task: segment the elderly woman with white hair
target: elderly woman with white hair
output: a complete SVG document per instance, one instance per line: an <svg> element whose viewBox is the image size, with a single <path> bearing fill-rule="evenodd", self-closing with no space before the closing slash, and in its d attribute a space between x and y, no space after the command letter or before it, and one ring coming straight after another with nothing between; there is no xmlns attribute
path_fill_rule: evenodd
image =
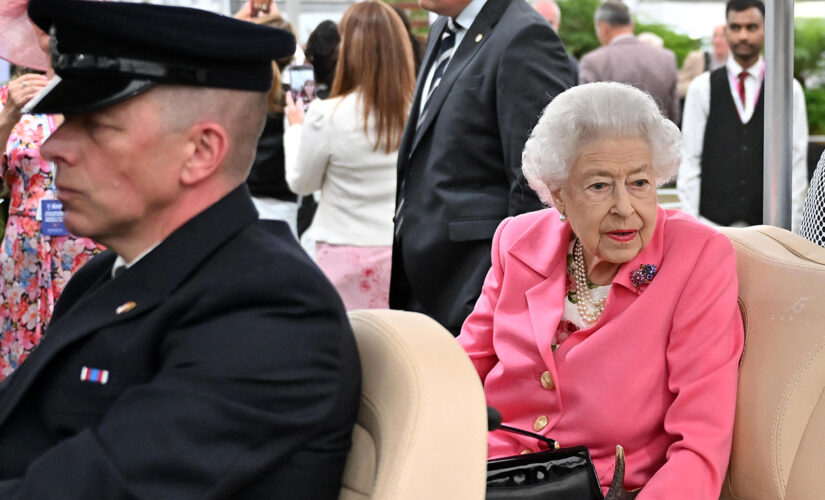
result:
<svg viewBox="0 0 825 500"><path fill-rule="evenodd" d="M493 240L492 261L481 295L458 340L473 362L483 382L488 404L499 410L508 426L536 431L566 446L587 445L603 488L611 483L616 445L622 445L626 453L625 489L640 490L636 499L718 499L730 452L736 395L738 363L743 347L743 327L737 303L738 284L734 249L726 237L683 213L657 207L656 186L673 177L679 164L680 135L675 125L663 117L651 96L625 84L601 82L578 86L559 95L548 105L524 148L522 169L531 186L551 208L506 219L500 225ZM495 430L489 437L490 459L541 450L539 443L531 438Z"/></svg>

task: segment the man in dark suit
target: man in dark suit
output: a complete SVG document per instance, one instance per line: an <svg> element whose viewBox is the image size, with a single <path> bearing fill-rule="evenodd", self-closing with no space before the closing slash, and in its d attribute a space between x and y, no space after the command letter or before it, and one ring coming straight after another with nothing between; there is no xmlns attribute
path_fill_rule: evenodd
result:
<svg viewBox="0 0 825 500"><path fill-rule="evenodd" d="M546 104L556 95L571 86L574 79L565 49L551 25L523 0L420 0L420 6L441 16L432 24L425 57L419 74L413 104L398 154L398 189L390 298L390 307L427 313L457 335L463 322L475 304L489 266L493 231L505 217L541 208L541 203L521 177L521 155L524 143Z"/></svg>
<svg viewBox="0 0 825 500"><path fill-rule="evenodd" d="M360 373L356 348L341 302L331 286L303 253L283 221L259 221L244 182L266 114L266 93L271 83L271 61L294 51L294 38L285 32L190 9L110 2L33 0L28 13L39 27L52 33L52 61L61 80L30 102L32 112L64 113L65 121L43 146L40 154L57 165L56 183L69 231L96 239L110 248L83 267L66 286L41 345L0 387L0 499L186 499L337 498L358 402Z"/></svg>

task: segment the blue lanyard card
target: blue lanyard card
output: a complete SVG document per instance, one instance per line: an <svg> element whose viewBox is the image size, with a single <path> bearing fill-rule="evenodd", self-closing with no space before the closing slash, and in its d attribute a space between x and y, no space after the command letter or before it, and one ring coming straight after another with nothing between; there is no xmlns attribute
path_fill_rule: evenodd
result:
<svg viewBox="0 0 825 500"><path fill-rule="evenodd" d="M64 216L62 203L58 200L49 200L45 199L41 201L41 211L42 217L41 228L42 234L50 236L61 236L70 235L63 222Z"/></svg>

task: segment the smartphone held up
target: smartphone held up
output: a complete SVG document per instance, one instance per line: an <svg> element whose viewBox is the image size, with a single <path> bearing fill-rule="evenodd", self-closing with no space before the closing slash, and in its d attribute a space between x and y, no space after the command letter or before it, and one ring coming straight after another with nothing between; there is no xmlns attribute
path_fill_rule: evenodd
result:
<svg viewBox="0 0 825 500"><path fill-rule="evenodd" d="M317 90L312 65L305 64L303 65L292 65L288 67L290 85L290 89L295 103L301 102L305 111L310 102L317 97Z"/></svg>

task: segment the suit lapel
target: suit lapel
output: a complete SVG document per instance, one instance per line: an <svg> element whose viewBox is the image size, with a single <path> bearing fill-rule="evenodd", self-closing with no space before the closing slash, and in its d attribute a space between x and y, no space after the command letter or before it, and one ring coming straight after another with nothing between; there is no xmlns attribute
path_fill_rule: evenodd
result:
<svg viewBox="0 0 825 500"><path fill-rule="evenodd" d="M558 277L567 275L565 270L568 244L571 237L570 225L561 223L558 218L559 214L554 208L541 211L542 215L528 229L524 231L508 250L509 254L536 273L534 282L524 284L527 288L525 294L530 322L524 327L531 328L536 347L544 363L555 379L559 379L551 347L553 335L557 328L563 312L563 298L565 294L566 280ZM547 300L558 296L558 300Z"/></svg>
<svg viewBox="0 0 825 500"><path fill-rule="evenodd" d="M480 48L486 41L493 28L509 5L511 0L488 0L474 21L465 34L448 65L437 88L433 91L426 115L417 132L413 126L413 141L410 151L410 156L415 149L423 136L435 120L446 97L466 66L473 58ZM440 17L438 34L440 35L446 22L446 18ZM423 86L423 80L419 78L420 82L417 86L417 95ZM431 39L428 55L432 56L433 43ZM426 71L422 71L422 75L425 79L429 69L428 66ZM416 102L420 102L421 96L417 96ZM417 116L417 110L420 105L414 108Z"/></svg>
<svg viewBox="0 0 825 500"><path fill-rule="evenodd" d="M416 126L419 114L423 88L425 82L437 50L438 44L437 42L446 25L446 18L441 15L431 27L430 34L424 58L421 65L417 79L413 100L399 150L399 162L404 161L409 157L412 151L411 144L415 137L416 130Z"/></svg>
<svg viewBox="0 0 825 500"><path fill-rule="evenodd" d="M180 227L153 250L117 279L107 279L116 255L107 251L89 262L90 269L82 268L66 287L67 297L59 300L55 309L58 313L53 317L42 342L11 376L0 397L0 425L2 425L40 373L63 349L102 329L133 318L152 310L172 293L218 246L258 218L245 185L243 185Z"/></svg>
<svg viewBox="0 0 825 500"><path fill-rule="evenodd" d="M105 250L96 256L80 269L76 271L67 284L60 295L60 300L56 303L51 317L50 324L55 323L68 311L86 294L91 290L101 286L111 275L111 270L117 255L109 250Z"/></svg>

